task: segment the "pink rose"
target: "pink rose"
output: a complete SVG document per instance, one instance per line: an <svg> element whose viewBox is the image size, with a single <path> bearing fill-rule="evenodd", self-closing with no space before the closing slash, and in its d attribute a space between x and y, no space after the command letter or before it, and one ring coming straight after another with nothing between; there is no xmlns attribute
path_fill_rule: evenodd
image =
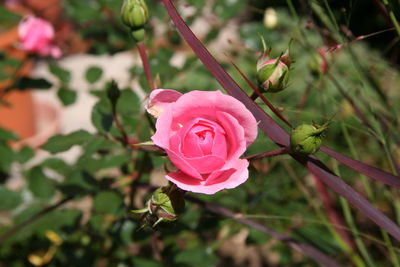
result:
<svg viewBox="0 0 400 267"><path fill-rule="evenodd" d="M61 57L61 49L53 44L55 34L53 26L48 22L42 19L32 16L28 16L23 19L19 24L18 29L19 36L21 44L21 49L29 52L43 56L47 56L49 55L55 58Z"/></svg>
<svg viewBox="0 0 400 267"><path fill-rule="evenodd" d="M173 164L177 167L180 171L168 173L166 178L182 189L198 193L213 194L221 190L238 186L248 179L248 161L239 158L250 144L254 141L257 135L257 122L251 113L241 102L230 96L223 94L219 91L192 91L183 95L173 90L156 89L151 94L147 109L151 114L153 110L158 116L156 127L156 133L151 137L154 143L165 150Z"/></svg>

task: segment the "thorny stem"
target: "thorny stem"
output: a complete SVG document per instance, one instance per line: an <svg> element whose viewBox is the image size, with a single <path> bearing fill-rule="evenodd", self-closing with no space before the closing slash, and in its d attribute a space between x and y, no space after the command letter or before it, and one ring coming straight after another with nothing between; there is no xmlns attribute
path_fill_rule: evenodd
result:
<svg viewBox="0 0 400 267"><path fill-rule="evenodd" d="M19 231L32 223L38 219L52 211L61 206L67 202L73 199L73 197L69 196L48 207L37 213L31 217L24 221L19 224L16 225L8 231L1 235L0 238L0 243L4 242L7 239Z"/></svg>
<svg viewBox="0 0 400 267"><path fill-rule="evenodd" d="M143 42L141 42L137 44L137 46L140 56L142 62L146 77L150 90L150 91L154 90L154 84L152 78L152 74L150 68L145 46L144 46Z"/></svg>

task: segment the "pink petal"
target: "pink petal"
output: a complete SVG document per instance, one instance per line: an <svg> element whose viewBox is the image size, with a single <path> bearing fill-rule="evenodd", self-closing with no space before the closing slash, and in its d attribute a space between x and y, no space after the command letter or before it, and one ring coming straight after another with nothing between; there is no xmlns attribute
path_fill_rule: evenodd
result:
<svg viewBox="0 0 400 267"><path fill-rule="evenodd" d="M157 120L156 125L156 131L155 133L151 138L155 145L165 149L165 148L169 148L170 136L174 136L175 132L171 132L172 122L172 110L170 106L167 106L165 110L160 116Z"/></svg>
<svg viewBox="0 0 400 267"><path fill-rule="evenodd" d="M246 149L246 143L244 130L237 120L231 115L225 112L217 112L217 116L218 120L225 130L226 133L225 136L228 147L228 153L227 157L235 159L240 157L244 153Z"/></svg>
<svg viewBox="0 0 400 267"><path fill-rule="evenodd" d="M186 159L181 156L173 151L165 148L166 153L167 151L168 156L171 161L178 169L194 178L200 179L202 180L203 178L196 168L195 168L190 164L186 161Z"/></svg>
<svg viewBox="0 0 400 267"><path fill-rule="evenodd" d="M224 134L220 132L216 132L216 134L215 134L212 146L212 154L220 157L226 159L227 157L227 149L226 138L225 134Z"/></svg>
<svg viewBox="0 0 400 267"><path fill-rule="evenodd" d="M195 118L203 118L213 120L216 116L216 111L226 112L236 118L240 125L244 128L246 143L247 146L254 141L257 135L257 123L254 117L248 109L238 100L230 96L222 94L220 91L192 91L183 95L177 100L173 106L174 122L183 124L187 121L189 121Z"/></svg>
<svg viewBox="0 0 400 267"><path fill-rule="evenodd" d="M237 187L248 179L248 168L247 170L249 164L247 160L239 159L231 165L236 167L235 168L231 167L225 170L219 170L209 176L209 178L205 181L198 180L182 172L174 172L166 174L166 179L177 185L181 189L197 193L213 194L224 189L229 189Z"/></svg>
<svg viewBox="0 0 400 267"><path fill-rule="evenodd" d="M157 118L160 116L160 115L165 109L169 104L173 103L183 95L181 93L174 90L164 89L157 89L152 91L149 97L149 101L146 107L147 112L151 114L153 116Z"/></svg>
<svg viewBox="0 0 400 267"><path fill-rule="evenodd" d="M192 166L201 174L206 174L219 169L225 164L225 160L217 156L211 155L206 155L206 156L195 158L185 158L186 162Z"/></svg>

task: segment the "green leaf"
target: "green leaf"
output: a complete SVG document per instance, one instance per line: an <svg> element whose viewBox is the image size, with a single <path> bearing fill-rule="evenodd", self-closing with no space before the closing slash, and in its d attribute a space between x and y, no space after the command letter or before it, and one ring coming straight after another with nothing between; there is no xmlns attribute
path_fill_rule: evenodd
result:
<svg viewBox="0 0 400 267"><path fill-rule="evenodd" d="M123 241L123 243L127 245L132 243L133 242L133 238L134 232L137 226L135 222L128 220L126 220L121 227L119 235L121 240Z"/></svg>
<svg viewBox="0 0 400 267"><path fill-rule="evenodd" d="M14 191L12 191L8 189L1 185L0 186L0 211L11 210L15 208L22 202L22 198L20 194Z"/></svg>
<svg viewBox="0 0 400 267"><path fill-rule="evenodd" d="M48 140L46 144L42 145L42 148L49 152L53 154L69 150L72 146L76 145L80 145L84 143L93 138L95 137L89 133L88 132L83 130L81 130L65 135L57 135L52 137Z"/></svg>
<svg viewBox="0 0 400 267"><path fill-rule="evenodd" d="M99 132L104 133L105 133L109 132L113 123L113 118L109 101L107 101L103 99L102 99L97 103L96 103L92 110L91 118L93 124Z"/></svg>
<svg viewBox="0 0 400 267"><path fill-rule="evenodd" d="M119 208L123 205L123 200L120 195L116 194L115 192L107 191L105 192L101 192L97 195L95 196L93 206L95 211L101 213L106 213L113 214L117 212Z"/></svg>
<svg viewBox="0 0 400 267"><path fill-rule="evenodd" d="M77 95L77 93L73 90L63 87L62 87L58 90L57 95L63 104L64 106L68 106L72 104L76 101Z"/></svg>
<svg viewBox="0 0 400 267"><path fill-rule="evenodd" d="M97 180L92 177L89 173L82 171L78 171L78 170L69 174L62 185L59 186L60 190L65 194L73 196L81 195L85 195L93 192L97 190L98 190L98 184Z"/></svg>
<svg viewBox="0 0 400 267"><path fill-rule="evenodd" d="M6 9L4 5L0 5L0 24L3 25L15 25L20 21L21 17L22 16L18 15L17 14Z"/></svg>
<svg viewBox="0 0 400 267"><path fill-rule="evenodd" d="M20 163L22 164L25 163L31 159L34 155L35 154L33 149L27 146L25 146L19 150L16 154L16 160Z"/></svg>
<svg viewBox="0 0 400 267"><path fill-rule="evenodd" d="M85 76L87 81L92 84L96 82L100 79L103 74L103 70L100 68L96 66L90 66L86 71Z"/></svg>
<svg viewBox="0 0 400 267"><path fill-rule="evenodd" d="M14 158L14 152L11 148L4 144L0 143L0 170L1 170L8 173L10 171L11 163L13 162Z"/></svg>
<svg viewBox="0 0 400 267"><path fill-rule="evenodd" d="M95 158L88 156L79 158L77 165L86 170L90 172L95 172L101 169L111 168L120 166L129 161L130 159L129 155L115 155L109 154L99 158Z"/></svg>
<svg viewBox="0 0 400 267"><path fill-rule="evenodd" d="M48 89L52 87L52 84L45 79L43 78L37 78L39 79L26 77L20 77L22 78L16 80L16 82L12 85L10 89L13 90L15 89L18 90L37 89Z"/></svg>
<svg viewBox="0 0 400 267"><path fill-rule="evenodd" d="M15 141L19 139L17 135L13 132L12 132L0 127L0 140L2 140L6 141L11 140Z"/></svg>
<svg viewBox="0 0 400 267"><path fill-rule="evenodd" d="M217 264L218 260L218 259L212 252L205 248L195 248L188 250L182 251L175 256L175 261L178 263L186 264L190 266L213 266Z"/></svg>
<svg viewBox="0 0 400 267"><path fill-rule="evenodd" d="M69 165L61 159L57 158L47 158L46 160L42 162L41 166L51 169L62 175L66 175L69 171L71 169Z"/></svg>
<svg viewBox="0 0 400 267"><path fill-rule="evenodd" d="M41 167L40 166L36 166L29 171L28 176L28 186L29 190L33 193L33 195L39 198L45 199L49 199L53 196L55 191L54 182L49 179L44 173Z"/></svg>
<svg viewBox="0 0 400 267"><path fill-rule="evenodd" d="M71 79L71 75L69 71L61 67L55 63L50 63L49 66L49 71L58 78L61 82L65 84L69 83Z"/></svg>

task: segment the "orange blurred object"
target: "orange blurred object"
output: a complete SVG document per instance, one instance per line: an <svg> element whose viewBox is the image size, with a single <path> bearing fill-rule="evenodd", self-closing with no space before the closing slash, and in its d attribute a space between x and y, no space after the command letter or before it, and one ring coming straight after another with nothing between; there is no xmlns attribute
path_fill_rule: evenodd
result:
<svg viewBox="0 0 400 267"><path fill-rule="evenodd" d="M30 90L26 91L12 91L6 94L3 99L8 105L0 104L0 126L17 133L22 139L32 136L35 132L35 127L32 96ZM16 71L16 76L24 76L29 74L32 68L32 62L27 58L27 54L23 51L16 49L15 45L18 41L17 26L4 32L0 33L0 49L6 52L8 57L16 59L23 62L17 71L15 69L5 70L11 73ZM11 79L0 81L0 92L4 90L11 85L13 81Z"/></svg>

